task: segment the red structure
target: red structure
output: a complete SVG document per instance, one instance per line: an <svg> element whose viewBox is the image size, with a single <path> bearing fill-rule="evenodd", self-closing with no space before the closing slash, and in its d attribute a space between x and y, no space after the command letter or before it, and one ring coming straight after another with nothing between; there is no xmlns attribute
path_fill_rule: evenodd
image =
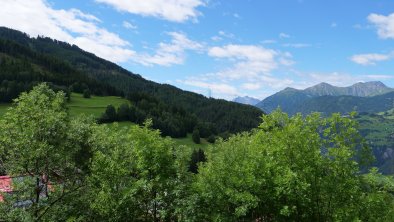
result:
<svg viewBox="0 0 394 222"><path fill-rule="evenodd" d="M5 175L7 176L0 176L0 202L2 202L4 201L4 197L3 197L2 193L11 193L13 191L12 188L12 177Z"/></svg>

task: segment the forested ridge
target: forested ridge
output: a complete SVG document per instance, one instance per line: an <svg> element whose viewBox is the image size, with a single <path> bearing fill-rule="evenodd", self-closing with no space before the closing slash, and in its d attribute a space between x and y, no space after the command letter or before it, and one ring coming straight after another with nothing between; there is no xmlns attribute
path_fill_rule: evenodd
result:
<svg viewBox="0 0 394 222"><path fill-rule="evenodd" d="M197 119L196 125L212 127L212 132L223 133L235 133L249 130L258 126L262 111L254 107L235 103L219 99L207 98L202 95L182 90L167 84L160 84L144 79L140 76L130 72L113 63L97 57L72 45L45 37L30 38L27 34L0 26L0 60L2 67L0 72L1 92L7 96L1 97L7 102L16 97L19 93L30 89L38 82L49 82L66 91L82 92L88 88L95 95L117 95L129 97L137 93L143 93L155 98L160 107L166 106L167 108L156 108L163 111L166 115L156 115L151 111L147 112L143 109L139 109L144 112L143 117L151 116L156 127L160 125L162 132L171 131L168 135L175 136L184 135L184 132L171 132L174 130L165 130L178 126L184 125L187 132L191 132L190 127L186 127L187 123L178 123L183 119L168 110L175 109L184 111L191 119Z"/></svg>
<svg viewBox="0 0 394 222"><path fill-rule="evenodd" d="M28 93L23 93L0 121L0 147L2 172L12 176L20 176L13 183L13 193L2 193L3 199L0 203L0 220L11 221L380 221L391 221L394 217L394 180L392 176L381 175L375 168L365 169L373 159L370 150L357 130L358 126L353 114L346 118L337 114L324 118L316 113L303 117L299 115L291 117L279 111L263 116L259 127L251 131L235 135L226 140L220 140L204 152L193 152L185 146L176 146L171 139L161 137L159 131L151 129L152 123L149 119L141 126L135 125L130 128L110 128L106 125L99 125L92 119L84 116L72 117L68 113L65 92L55 92L46 84L40 84ZM361 170L369 172L362 174Z"/></svg>

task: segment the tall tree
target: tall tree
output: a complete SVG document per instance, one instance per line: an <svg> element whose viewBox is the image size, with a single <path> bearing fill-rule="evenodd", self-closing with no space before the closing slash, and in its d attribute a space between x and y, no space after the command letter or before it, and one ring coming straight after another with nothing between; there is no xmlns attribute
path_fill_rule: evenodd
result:
<svg viewBox="0 0 394 222"><path fill-rule="evenodd" d="M83 184L83 167L78 168L75 157L80 158L81 162L86 162L89 156L84 159L76 154L86 154L87 150L81 149L87 144L83 137L86 133L85 127L93 123L81 124L83 122L71 123L66 106L66 98L63 92L54 93L47 84L40 84L28 93L23 93L15 102L15 106L9 109L0 122L0 146L4 167L9 175L22 177L20 182L13 185L16 191L11 199L22 201L26 205L24 213L18 220L29 217L38 220L43 219L52 208L61 203L68 196L78 192ZM14 203L10 200L10 207L4 215L10 215L19 209L14 208Z"/></svg>

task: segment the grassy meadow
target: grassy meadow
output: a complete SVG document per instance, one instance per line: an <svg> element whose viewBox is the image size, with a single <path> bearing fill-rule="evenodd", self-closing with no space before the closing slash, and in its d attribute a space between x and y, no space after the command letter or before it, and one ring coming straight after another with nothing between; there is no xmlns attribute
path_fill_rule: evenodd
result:
<svg viewBox="0 0 394 222"><path fill-rule="evenodd" d="M99 117L105 110L107 106L111 104L116 108L125 103L129 103L129 101L125 99L120 97L110 96L93 96L90 98L84 98L82 94L72 93L70 102L68 104L70 115L75 117L82 114L87 115L91 115L95 117ZM205 149L210 144L203 138L201 138L201 144L195 144L192 140L190 132L185 138L173 138L174 142L178 145L185 145L194 149L199 149L197 148ZM12 104L0 104L0 117L4 114L11 105ZM130 122L117 122L118 127L129 127L136 124ZM110 127L115 126L111 122Z"/></svg>

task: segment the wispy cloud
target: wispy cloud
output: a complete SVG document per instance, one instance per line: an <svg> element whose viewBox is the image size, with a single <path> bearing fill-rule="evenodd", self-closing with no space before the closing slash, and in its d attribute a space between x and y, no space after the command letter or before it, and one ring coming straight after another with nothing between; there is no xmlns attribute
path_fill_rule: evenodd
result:
<svg viewBox="0 0 394 222"><path fill-rule="evenodd" d="M330 26L331 28L335 28L339 25L335 22L332 22Z"/></svg>
<svg viewBox="0 0 394 222"><path fill-rule="evenodd" d="M63 10L54 10L45 0L2 0L0 10L0 26L4 26L16 29L25 32L34 37L38 35L44 35L59 40L68 42L74 44L87 51L94 53L99 56L114 62L123 62L128 60L128 58L135 55L135 51L130 49L131 44L114 33L100 27L100 20L96 17L90 14L84 13L77 9Z"/></svg>
<svg viewBox="0 0 394 222"><path fill-rule="evenodd" d="M376 26L377 30L378 36L383 39L394 39L394 13L391 14L387 16L379 14L370 14L367 19L368 19L368 21Z"/></svg>
<svg viewBox="0 0 394 222"><path fill-rule="evenodd" d="M183 64L186 56L185 53L188 50L195 51L199 51L203 49L203 45L202 44L189 39L185 34L177 32L170 32L166 34L171 37L171 41L168 43L161 42L153 55L145 53L141 53L140 55L134 57L133 60L137 63L139 63L146 66L159 65L165 66L169 66L177 64Z"/></svg>
<svg viewBox="0 0 394 222"><path fill-rule="evenodd" d="M287 43L282 45L285 47L296 48L305 48L313 46L311 44L303 43Z"/></svg>
<svg viewBox="0 0 394 222"><path fill-rule="evenodd" d="M123 21L122 25L127 29L136 29L139 28L135 25L127 21Z"/></svg>
<svg viewBox="0 0 394 222"><path fill-rule="evenodd" d="M292 37L288 34L284 33L280 33L279 36L280 39L284 39Z"/></svg>
<svg viewBox="0 0 394 222"><path fill-rule="evenodd" d="M269 40L264 40L260 42L263 44L272 44L277 43L277 41L272 39L267 39Z"/></svg>
<svg viewBox="0 0 394 222"><path fill-rule="evenodd" d="M378 62L389 60L393 58L394 56L394 52L387 54L369 53L371 54L358 54L351 57L350 59L355 63L366 66L371 65L376 65L377 61Z"/></svg>
<svg viewBox="0 0 394 222"><path fill-rule="evenodd" d="M155 17L174 22L184 22L188 20L195 20L201 13L197 8L205 5L204 0L173 0L169 1L157 0L95 0L99 3L104 3L111 6L120 11L136 14L144 16L150 16Z"/></svg>

